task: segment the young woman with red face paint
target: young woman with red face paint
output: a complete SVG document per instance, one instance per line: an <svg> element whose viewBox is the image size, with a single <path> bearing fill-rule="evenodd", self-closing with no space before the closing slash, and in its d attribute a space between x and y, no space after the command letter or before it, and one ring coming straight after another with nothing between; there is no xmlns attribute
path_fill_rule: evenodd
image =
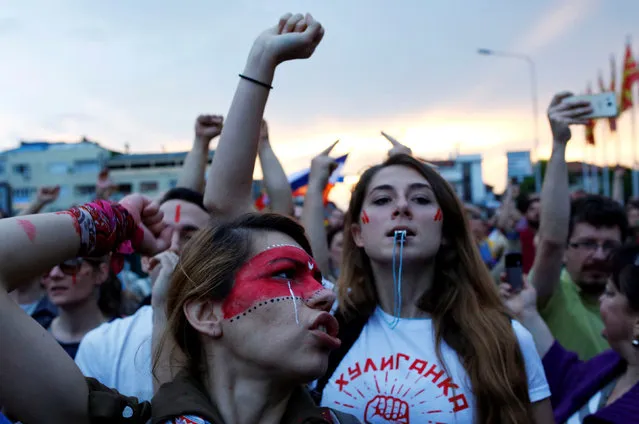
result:
<svg viewBox="0 0 639 424"><path fill-rule="evenodd" d="M334 300L333 292L323 287L302 228L286 217L264 215L241 218L237 221L202 230L188 243L177 266L167 298L168 334L165 339L183 351L187 363L179 364L183 369L173 381L161 387L154 400L154 423L183 422L186 414L196 415L190 421L233 424L264 423L299 423L312 424L353 423L343 415L314 405L303 385L325 373L329 350L339 345L335 320L328 312ZM5 290L0 290L0 341L10 366L0 368L0 404L7 406L25 422L87 423L92 417L106 423L105 414L116 422L146 423L148 407L103 390L95 396L95 381L89 383L90 391L77 369L52 338L28 319L5 295L20 276L15 267L27 265L27 258L14 261L8 248L0 246L0 262L11 264L0 268L0 279ZM143 203L130 201L126 209L99 204L62 215L42 215L28 220L37 229L33 242L18 223L11 219L0 222L0 230L22 249L29 248L43 266L50 267L82 252L101 253L127 237L147 255L168 248L162 233L162 217L156 208ZM286 60L310 57L323 35L323 28L310 16L288 14L256 40L226 122L219 148L220 156L234 157L233 138L256 140L268 92L276 65ZM111 245L95 250L92 223L100 227L102 236L114 235ZM123 216L125 229L104 228L116 212ZM207 186L208 204L227 204L228 198L220 200L218 191L211 192ZM212 210L227 218L249 206L242 204L227 210ZM109 209L107 216L86 217L91 208ZM225 187L225 174L218 178L208 178ZM134 223L147 220L148 228L136 229ZM55 395L49 393L52 386L56 387Z"/></svg>
<svg viewBox="0 0 639 424"><path fill-rule="evenodd" d="M328 312L334 302L334 293L321 285L321 276L301 227L286 217L274 215L242 215L252 206L239 189L229 193L224 187L251 186L253 172L230 173L228 163L255 163L263 112L276 65L286 60L310 57L323 35L322 26L310 16L288 14L281 18L278 25L262 33L255 42L223 128L219 145L210 170L204 202L214 216L240 217L228 223L202 230L186 246L175 269L166 298L167 332L158 345L155 372L159 380L171 381L160 388L153 400L154 422L269 423L343 423L346 418L327 409L316 407L303 385L325 373L329 351L339 345L335 320ZM187 394L201 400L188 403L175 402L179 394ZM177 348L184 360L173 364L170 352ZM154 317L157 325L162 314L155 304ZM174 372L161 368L165 363L175 365ZM229 202L236 195L237 201Z"/></svg>
<svg viewBox="0 0 639 424"><path fill-rule="evenodd" d="M383 163L367 170L361 177L353 192L346 217L338 296L341 347L331 354L328 372L317 384L317 392L322 394L321 404L351 413L364 422L412 422L541 423L552 422L550 394L541 363L530 334L518 323L512 320L501 302L492 279L478 252L463 207L454 190L434 168L406 154L395 154Z"/></svg>
<svg viewBox="0 0 639 424"><path fill-rule="evenodd" d="M202 230L187 245L181 256L171 279L166 301L167 321L164 339L177 346L185 361L174 365L180 370L172 381L162 386L152 401L155 421L177 423L189 420L205 419L209 423L255 423L259 422L288 423L338 423L344 418L325 408L317 407L303 385L323 375L326 370L329 352L339 346L337 322L329 312L335 300L333 291L323 287L321 274L313 258L303 228L290 219L276 214L248 214L228 223ZM185 392L210 401L196 407L175 401ZM167 352L165 345L160 341L157 356Z"/></svg>

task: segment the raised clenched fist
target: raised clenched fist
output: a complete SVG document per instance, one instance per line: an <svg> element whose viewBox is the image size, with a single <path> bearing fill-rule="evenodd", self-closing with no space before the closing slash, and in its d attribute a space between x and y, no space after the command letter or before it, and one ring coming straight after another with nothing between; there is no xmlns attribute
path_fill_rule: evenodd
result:
<svg viewBox="0 0 639 424"><path fill-rule="evenodd" d="M218 136L221 133L223 125L223 117L216 115L201 115L196 119L195 128L195 132L196 138L201 139L206 142L210 142L214 138Z"/></svg>
<svg viewBox="0 0 639 424"><path fill-rule="evenodd" d="M324 31L323 26L309 14L304 15L300 14L292 14L288 13L280 18L278 24L264 31L256 40L255 45L258 49L262 50L274 61L276 65L288 60L301 59L309 58L313 53L323 37Z"/></svg>
<svg viewBox="0 0 639 424"><path fill-rule="evenodd" d="M37 201L44 205L51 203L57 200L60 192L60 186L43 186L38 189L37 196Z"/></svg>
<svg viewBox="0 0 639 424"><path fill-rule="evenodd" d="M390 396L386 396L378 395L368 402L365 411L365 424L385 424L389 423L404 424L409 424L409 406L407 402L401 399Z"/></svg>

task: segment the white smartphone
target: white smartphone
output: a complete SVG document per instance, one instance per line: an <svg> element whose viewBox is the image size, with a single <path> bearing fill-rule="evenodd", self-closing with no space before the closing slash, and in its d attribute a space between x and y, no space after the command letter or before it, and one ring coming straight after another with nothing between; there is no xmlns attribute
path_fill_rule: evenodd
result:
<svg viewBox="0 0 639 424"><path fill-rule="evenodd" d="M617 117L619 112L618 110L617 97L615 92L605 92L604 93L594 94L580 95L569 97L564 101L572 103L585 101L591 104L593 110L592 114L584 115L584 118L593 118L591 119Z"/></svg>

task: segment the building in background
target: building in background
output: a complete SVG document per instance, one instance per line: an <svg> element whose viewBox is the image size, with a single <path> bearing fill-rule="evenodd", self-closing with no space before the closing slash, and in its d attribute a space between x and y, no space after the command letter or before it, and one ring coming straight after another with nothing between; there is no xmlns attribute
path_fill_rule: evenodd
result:
<svg viewBox="0 0 639 424"><path fill-rule="evenodd" d="M483 205L488 200L486 186L483 181L482 168L482 156L479 154L471 155L459 155L449 160L442 160L428 161L432 164L435 165L442 176L453 186L461 200L465 203L471 203L477 205Z"/></svg>
<svg viewBox="0 0 639 424"><path fill-rule="evenodd" d="M42 141L34 142L22 142L18 148L0 152L0 208L6 211L12 209L14 213L24 208L35 199L38 187L45 186L60 186L60 195L56 202L47 206L46 211L52 211L64 209L76 204L87 203L95 198L98 173L104 168L109 169L110 178L117 187L111 199L118 200L129 193L141 193L153 198L158 197L168 190L176 186L187 152L171 153L135 154L123 154L104 148L97 143L83 138L80 142L72 143L61 142L55 143ZM261 188L261 181L255 181L253 185L253 194L256 198ZM215 153L211 150L208 160L209 165Z"/></svg>
<svg viewBox="0 0 639 424"><path fill-rule="evenodd" d="M68 207L73 204L85 202L95 193L96 177L100 169L115 153L87 139L83 138L80 142L73 143L37 141L33 142L22 141L19 147L0 153L0 183L5 183L11 190L12 209L16 211L22 209L35 199L38 187L60 185L60 194L58 200L53 204L49 205L48 210L57 210Z"/></svg>
<svg viewBox="0 0 639 424"><path fill-rule="evenodd" d="M12 215L11 187L5 182L0 182L0 219Z"/></svg>
<svg viewBox="0 0 639 424"><path fill-rule="evenodd" d="M140 193L153 198L160 196L170 189L176 187L183 164L188 152L179 152L177 153L124 154L113 156L106 164L111 179L118 188L113 197L117 200L125 195L132 193ZM211 163L214 154L213 150L209 154L208 163Z"/></svg>
<svg viewBox="0 0 639 424"><path fill-rule="evenodd" d="M520 184L527 177L533 176L533 169L529 150L525 151L514 151L506 153L507 159L507 175L510 180L515 180Z"/></svg>
<svg viewBox="0 0 639 424"><path fill-rule="evenodd" d="M159 197L172 188L176 187L186 157L189 152L171 153L124 154L113 156L106 164L111 179L117 186L117 192L112 197L115 201L126 195L132 193L140 193L153 198ZM261 189L261 181L257 180L253 182L252 193L254 199L259 196ZM208 166L212 162L214 151L209 151ZM207 169L205 177L209 174Z"/></svg>

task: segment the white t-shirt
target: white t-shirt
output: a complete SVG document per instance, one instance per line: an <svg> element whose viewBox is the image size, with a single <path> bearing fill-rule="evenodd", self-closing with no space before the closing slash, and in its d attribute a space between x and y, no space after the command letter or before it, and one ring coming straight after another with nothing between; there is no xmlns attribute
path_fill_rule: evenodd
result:
<svg viewBox="0 0 639 424"><path fill-rule="evenodd" d="M81 343L75 358L75 362L85 376L95 378L103 384L118 391L123 395L136 397L141 401L150 400L153 395L152 366L152 345L153 311L151 306L142 306L134 315L104 324L86 334Z"/></svg>
<svg viewBox="0 0 639 424"><path fill-rule="evenodd" d="M474 414L472 390L468 376L456 353L446 344L442 342L442 356L450 374L445 372L436 355L434 333L431 319L400 319L394 330L388 324L394 319L378 307L363 329L359 337L330 378L323 392L322 405L343 411L354 415L366 424L381 423L472 423ZM524 357L528 381L530 399L533 403L551 396L541 360L536 350L531 334L517 322L512 323Z"/></svg>

